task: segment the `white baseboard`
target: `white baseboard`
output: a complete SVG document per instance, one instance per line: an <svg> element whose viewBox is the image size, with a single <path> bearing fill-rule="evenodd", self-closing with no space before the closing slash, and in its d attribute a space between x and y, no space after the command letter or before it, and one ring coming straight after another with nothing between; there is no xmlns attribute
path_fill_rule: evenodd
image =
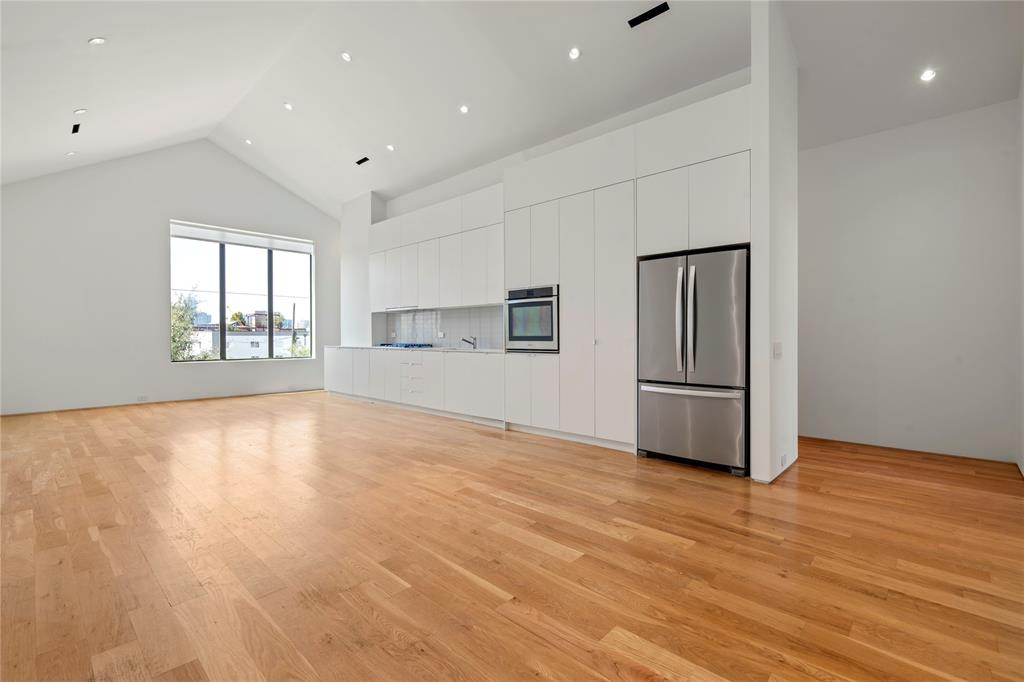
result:
<svg viewBox="0 0 1024 682"><path fill-rule="evenodd" d="M581 435L511 423L505 423L508 430L516 431L576 442L636 454L636 446L630 443L625 443Z"/></svg>
<svg viewBox="0 0 1024 682"><path fill-rule="evenodd" d="M504 429L505 424L502 420L498 420L457 413L404 403L397 402L359 395L328 391L331 394L366 403L386 405L432 415L456 419L494 428Z"/></svg>

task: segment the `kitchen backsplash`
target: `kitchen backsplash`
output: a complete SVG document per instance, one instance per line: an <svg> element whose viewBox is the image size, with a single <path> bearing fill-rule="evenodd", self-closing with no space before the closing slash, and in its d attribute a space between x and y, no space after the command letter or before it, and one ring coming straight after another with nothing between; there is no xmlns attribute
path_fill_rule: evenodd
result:
<svg viewBox="0 0 1024 682"><path fill-rule="evenodd" d="M384 327L386 338L374 338L374 344L399 342L412 343L428 343L438 347L470 348L468 344L461 341L462 337L477 336L477 347L483 349L502 349L504 344L503 325L503 305L429 310L410 310L374 314L387 316ZM444 332L444 338L438 338L438 332Z"/></svg>

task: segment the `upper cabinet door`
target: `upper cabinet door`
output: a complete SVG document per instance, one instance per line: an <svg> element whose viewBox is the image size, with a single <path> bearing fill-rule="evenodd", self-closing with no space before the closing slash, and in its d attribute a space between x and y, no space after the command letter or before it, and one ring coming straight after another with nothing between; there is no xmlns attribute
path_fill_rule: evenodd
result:
<svg viewBox="0 0 1024 682"><path fill-rule="evenodd" d="M634 414L636 343L636 263L633 251L634 194L632 181L595 190L595 365L596 373L594 387L596 437L631 444L635 437Z"/></svg>
<svg viewBox="0 0 1024 682"><path fill-rule="evenodd" d="M455 234L439 239L439 305L443 307L458 306L462 304L462 234Z"/></svg>
<svg viewBox="0 0 1024 682"><path fill-rule="evenodd" d="M643 256L684 250L692 246L689 236L689 168L680 168L641 178L637 182L636 237L637 255Z"/></svg>
<svg viewBox="0 0 1024 682"><path fill-rule="evenodd" d="M594 216L594 192L584 192L559 200L559 237L560 241L559 284L560 323L559 358L560 387L559 422L561 430L588 436L594 436L594 315L595 311Z"/></svg>
<svg viewBox="0 0 1024 682"><path fill-rule="evenodd" d="M530 207L530 286L544 286L558 284L559 242L559 202L555 200Z"/></svg>
<svg viewBox="0 0 1024 682"><path fill-rule="evenodd" d="M638 123L635 127L635 151L636 177L642 177L670 169L682 167L751 148L751 85L745 85L735 89Z"/></svg>
<svg viewBox="0 0 1024 682"><path fill-rule="evenodd" d="M476 229L462 233L462 305L479 305L486 302L487 270L487 242L485 229Z"/></svg>
<svg viewBox="0 0 1024 682"><path fill-rule="evenodd" d="M418 305L418 247L414 244L400 248L401 270L401 307L414 307Z"/></svg>
<svg viewBox="0 0 1024 682"><path fill-rule="evenodd" d="M452 199L432 205L420 210L421 217L419 234L421 239L437 238L461 232L461 199L457 197Z"/></svg>
<svg viewBox="0 0 1024 682"><path fill-rule="evenodd" d="M401 285L402 275L401 249L390 249L386 253L385 296L385 308L396 308L402 306L402 289Z"/></svg>
<svg viewBox="0 0 1024 682"><path fill-rule="evenodd" d="M486 244L487 278L485 296L487 303L503 303L505 294L504 285L504 224L498 223L485 228L486 238Z"/></svg>
<svg viewBox="0 0 1024 682"><path fill-rule="evenodd" d="M436 308L439 304L439 241L434 239L418 243L418 307L423 308Z"/></svg>
<svg viewBox="0 0 1024 682"><path fill-rule="evenodd" d="M724 245L750 242L750 169L749 152L743 152L691 166L689 175L690 205L690 249Z"/></svg>
<svg viewBox="0 0 1024 682"><path fill-rule="evenodd" d="M369 256L369 270L370 306L371 312L380 312L385 310L386 306L387 275L386 262L386 252L374 253Z"/></svg>
<svg viewBox="0 0 1024 682"><path fill-rule="evenodd" d="M461 226L463 231L496 224L501 222L503 218L503 197L502 184L497 184L463 196L461 210Z"/></svg>
<svg viewBox="0 0 1024 682"><path fill-rule="evenodd" d="M505 246L504 250L505 272L505 289L512 289L529 287L531 283L531 207L526 207L517 210L508 212L505 217Z"/></svg>

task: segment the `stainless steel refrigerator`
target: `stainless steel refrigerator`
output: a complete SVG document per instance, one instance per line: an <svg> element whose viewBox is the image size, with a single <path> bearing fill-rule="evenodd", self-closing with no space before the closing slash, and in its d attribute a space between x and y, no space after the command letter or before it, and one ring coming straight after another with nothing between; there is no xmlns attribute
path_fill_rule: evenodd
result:
<svg viewBox="0 0 1024 682"><path fill-rule="evenodd" d="M661 454L727 466L736 474L745 473L747 466L747 290L748 252L745 248L663 257L639 262L638 373L638 450L643 454Z"/></svg>

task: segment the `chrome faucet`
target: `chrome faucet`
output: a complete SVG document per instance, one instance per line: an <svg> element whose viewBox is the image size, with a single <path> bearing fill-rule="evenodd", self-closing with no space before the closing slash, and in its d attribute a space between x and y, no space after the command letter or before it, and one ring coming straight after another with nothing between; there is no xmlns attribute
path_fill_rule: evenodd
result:
<svg viewBox="0 0 1024 682"><path fill-rule="evenodd" d="M473 349L477 349L477 336L471 336L468 338L462 337L461 341L467 343L471 345Z"/></svg>

